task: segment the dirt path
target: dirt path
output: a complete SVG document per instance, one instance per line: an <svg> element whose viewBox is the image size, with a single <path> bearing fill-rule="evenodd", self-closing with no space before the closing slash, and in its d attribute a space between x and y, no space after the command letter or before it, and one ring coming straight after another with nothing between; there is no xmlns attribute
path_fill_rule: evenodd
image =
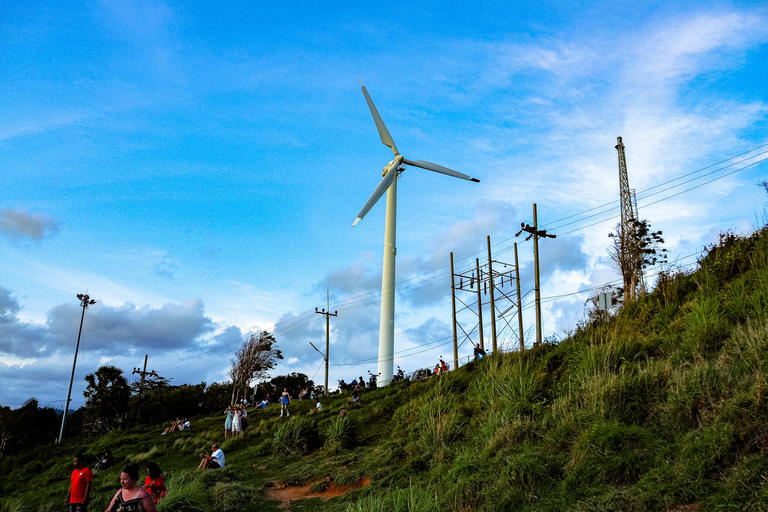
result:
<svg viewBox="0 0 768 512"><path fill-rule="evenodd" d="M266 487L267 494L270 499L281 501L283 508L288 507L292 501L310 498L320 498L325 500L342 495L349 491L364 487L370 484L369 478L363 478L356 482L348 485L337 486L329 477L325 479L313 482L303 485L282 485L275 482L268 483ZM327 485L323 491L315 492L311 492L312 487L319 483Z"/></svg>

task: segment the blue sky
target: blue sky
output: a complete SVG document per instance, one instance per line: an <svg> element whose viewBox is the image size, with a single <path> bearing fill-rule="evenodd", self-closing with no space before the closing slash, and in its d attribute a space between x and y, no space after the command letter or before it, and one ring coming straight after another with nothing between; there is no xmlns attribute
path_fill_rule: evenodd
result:
<svg viewBox="0 0 768 512"><path fill-rule="evenodd" d="M313 313L331 293L331 383L376 368L384 210L383 200L353 229L351 223L379 181L392 152L382 145L360 89L362 78L403 156L439 163L482 180L474 184L409 167L399 179L396 362L407 370L433 365L439 355L450 356L450 251L462 269L485 257L485 237L490 234L497 260L513 262L512 244L518 240L525 305L533 296L531 244L513 236L521 222L531 222L532 203L538 203L539 223L559 236L542 242L544 335L564 336L583 316L586 290L617 278L607 257L608 235L617 221L618 204L581 214L618 199L616 136L624 137L630 185L638 191L640 216L665 233L666 246L681 267L695 262L695 254L727 228L744 234L762 224L768 195L755 184L766 178L768 141L768 7L764 2L534 3L398 2L324 5L301 2L182 3L137 0L106 2L28 2L0 5L0 335L0 404L16 407L34 395L44 405L60 406L65 397L80 315L75 295L86 291L99 302L87 312L73 392L74 405L82 405L83 377L103 364L115 364L129 373L149 353L149 366L176 384L221 381L243 336L258 329L273 331L286 357L272 375L301 371L322 382L321 358L308 344L324 343L324 318ZM533 339L533 310L526 306L524 317L527 340ZM500 325L502 346L515 345L515 333Z"/></svg>

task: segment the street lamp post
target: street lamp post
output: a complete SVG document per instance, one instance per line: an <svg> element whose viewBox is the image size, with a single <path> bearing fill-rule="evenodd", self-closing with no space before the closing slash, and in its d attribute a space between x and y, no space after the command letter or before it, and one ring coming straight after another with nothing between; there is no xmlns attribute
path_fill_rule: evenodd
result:
<svg viewBox="0 0 768 512"><path fill-rule="evenodd" d="M71 393L75 371L76 364L84 317L85 310L91 305L96 304L95 300L90 299L89 295L85 294L77 294L77 298L81 301L79 306L83 308L75 352L72 371L70 379L67 397L64 408L60 433L57 443L61 443L64 435L67 414L70 401Z"/></svg>

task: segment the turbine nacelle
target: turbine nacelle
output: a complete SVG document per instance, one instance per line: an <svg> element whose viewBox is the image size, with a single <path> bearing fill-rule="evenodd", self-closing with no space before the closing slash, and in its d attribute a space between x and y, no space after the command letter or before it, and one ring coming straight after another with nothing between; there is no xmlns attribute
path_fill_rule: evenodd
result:
<svg viewBox="0 0 768 512"><path fill-rule="evenodd" d="M382 177L386 176L387 172L394 167L400 167L400 163L396 164L396 160L392 160L384 167L382 173ZM400 169L395 169L398 170Z"/></svg>

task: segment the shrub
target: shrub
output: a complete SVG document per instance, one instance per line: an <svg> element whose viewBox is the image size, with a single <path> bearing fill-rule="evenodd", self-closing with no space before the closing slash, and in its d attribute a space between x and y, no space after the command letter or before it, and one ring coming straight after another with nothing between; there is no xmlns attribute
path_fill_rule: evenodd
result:
<svg viewBox="0 0 768 512"><path fill-rule="evenodd" d="M352 446L354 439L354 429L351 420L347 417L337 417L331 421L324 431L324 446L329 450L333 452Z"/></svg>
<svg viewBox="0 0 768 512"><path fill-rule="evenodd" d="M290 420L283 423L278 427L273 436L272 446L274 455L278 456L293 455L309 451L317 447L318 436L316 423L303 418Z"/></svg>

